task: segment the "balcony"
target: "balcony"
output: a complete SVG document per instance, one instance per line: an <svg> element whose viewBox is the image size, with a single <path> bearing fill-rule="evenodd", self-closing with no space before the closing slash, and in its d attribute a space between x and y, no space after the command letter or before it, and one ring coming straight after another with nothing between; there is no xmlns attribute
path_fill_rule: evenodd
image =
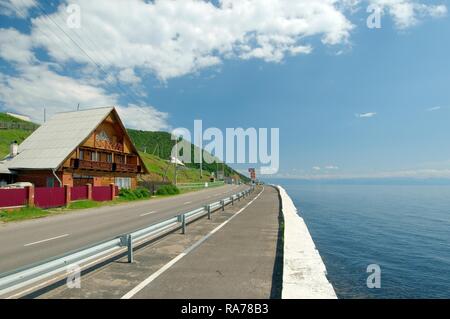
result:
<svg viewBox="0 0 450 319"><path fill-rule="evenodd" d="M140 167L136 165L132 164L124 164L116 163L114 164L115 168L115 171L119 172L132 173L137 173L140 171Z"/></svg>
<svg viewBox="0 0 450 319"><path fill-rule="evenodd" d="M140 166L133 164L110 163L106 162L92 161L73 159L71 161L71 168L76 169L91 170L102 171L113 172L132 173L136 173L140 172Z"/></svg>
<svg viewBox="0 0 450 319"><path fill-rule="evenodd" d="M71 162L71 168L78 169L92 170L105 171L109 171L109 172L113 171L113 163L94 161L81 160L77 159L72 159Z"/></svg>

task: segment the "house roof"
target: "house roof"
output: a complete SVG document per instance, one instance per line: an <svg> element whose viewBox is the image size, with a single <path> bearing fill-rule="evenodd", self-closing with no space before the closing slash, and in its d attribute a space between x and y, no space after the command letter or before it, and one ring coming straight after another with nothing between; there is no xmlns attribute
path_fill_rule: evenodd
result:
<svg viewBox="0 0 450 319"><path fill-rule="evenodd" d="M13 158L9 155L4 158L0 160L0 174L15 174L14 172L9 170L9 166Z"/></svg>
<svg viewBox="0 0 450 319"><path fill-rule="evenodd" d="M13 158L10 162L6 164L9 169L57 169L83 141L89 137L97 127L114 109L114 107L104 107L71 112L59 113L42 125L27 138L19 147L18 155Z"/></svg>

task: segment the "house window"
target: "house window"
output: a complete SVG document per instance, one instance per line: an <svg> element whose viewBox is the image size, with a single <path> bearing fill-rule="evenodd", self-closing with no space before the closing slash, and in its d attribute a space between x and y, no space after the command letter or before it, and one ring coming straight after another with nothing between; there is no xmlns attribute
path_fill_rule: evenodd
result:
<svg viewBox="0 0 450 319"><path fill-rule="evenodd" d="M119 189L131 189L131 178L129 177L116 177L115 181L117 187L118 185Z"/></svg>
<svg viewBox="0 0 450 319"><path fill-rule="evenodd" d="M98 161L98 153L96 152L92 152L91 155L91 161Z"/></svg>
<svg viewBox="0 0 450 319"><path fill-rule="evenodd" d="M55 183L55 181L54 177L47 177L46 182L46 186L49 187L54 187Z"/></svg>
<svg viewBox="0 0 450 319"><path fill-rule="evenodd" d="M80 150L79 153L79 158L80 160L84 160L84 150Z"/></svg>
<svg viewBox="0 0 450 319"><path fill-rule="evenodd" d="M107 161L108 163L112 163L112 154L107 154Z"/></svg>

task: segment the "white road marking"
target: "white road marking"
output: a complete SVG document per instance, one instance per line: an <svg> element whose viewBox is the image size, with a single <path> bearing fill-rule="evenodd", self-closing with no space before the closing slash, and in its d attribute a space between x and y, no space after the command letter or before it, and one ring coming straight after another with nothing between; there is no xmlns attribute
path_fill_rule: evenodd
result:
<svg viewBox="0 0 450 319"><path fill-rule="evenodd" d="M66 234L62 235L55 237L50 238L35 242L26 244L23 246L26 247L42 243L57 239L62 238L69 236L69 234Z"/></svg>
<svg viewBox="0 0 450 319"><path fill-rule="evenodd" d="M134 288L123 296L122 295L121 299L130 299L138 293L172 266L199 246L215 233L218 231L243 211L249 206L257 199L259 198L264 191L264 186L262 191L251 201L230 218L211 231L211 232L188 248L161 268L139 284Z"/></svg>
<svg viewBox="0 0 450 319"><path fill-rule="evenodd" d="M145 213L140 215L140 217L146 216L152 214L156 213L156 211L150 211L152 212Z"/></svg>

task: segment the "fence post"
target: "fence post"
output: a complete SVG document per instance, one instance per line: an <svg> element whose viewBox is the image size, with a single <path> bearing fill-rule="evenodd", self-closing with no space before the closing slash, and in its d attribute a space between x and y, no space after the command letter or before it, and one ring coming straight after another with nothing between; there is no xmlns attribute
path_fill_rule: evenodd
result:
<svg viewBox="0 0 450 319"><path fill-rule="evenodd" d="M87 186L87 198L88 200L92 200L92 184L88 183L90 184L85 185Z"/></svg>
<svg viewBox="0 0 450 319"><path fill-rule="evenodd" d="M232 195L231 198L232 206L234 206L234 195Z"/></svg>
<svg viewBox="0 0 450 319"><path fill-rule="evenodd" d="M133 244L132 240L132 236L133 235L129 234L127 236L127 249L128 263L133 263L134 261Z"/></svg>
<svg viewBox="0 0 450 319"><path fill-rule="evenodd" d="M70 205L71 201L71 186L69 185L64 185L65 193L65 206L68 207Z"/></svg>
<svg viewBox="0 0 450 319"><path fill-rule="evenodd" d="M26 187L28 192L27 193L27 206L30 207L34 207L35 205L35 189L33 184L32 186L30 186Z"/></svg>
<svg viewBox="0 0 450 319"><path fill-rule="evenodd" d="M115 185L114 183L110 183L111 199L112 200L116 199L115 198L115 194L116 196L115 191Z"/></svg>
<svg viewBox="0 0 450 319"><path fill-rule="evenodd" d="M225 209L225 201L223 200L221 200L222 210L223 212Z"/></svg>

